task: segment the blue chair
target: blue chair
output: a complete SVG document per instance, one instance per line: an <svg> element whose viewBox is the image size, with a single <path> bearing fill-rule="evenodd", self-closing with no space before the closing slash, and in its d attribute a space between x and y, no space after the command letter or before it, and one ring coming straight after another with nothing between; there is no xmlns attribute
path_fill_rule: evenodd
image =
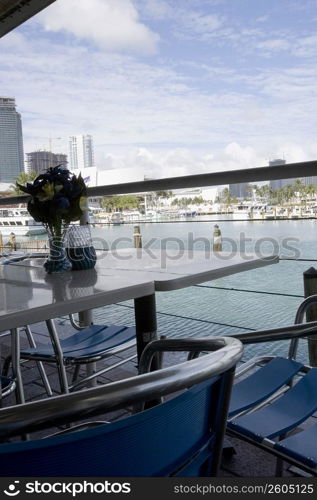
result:
<svg viewBox="0 0 317 500"><path fill-rule="evenodd" d="M65 339L60 340L54 324L53 320L47 320L46 322L52 342L47 345L36 346L20 350L20 359L31 360L35 361L39 364L42 362L53 363L57 365L62 394L77 389L86 384L93 379L122 364L136 357L136 354L111 366L101 369L78 381L77 380L80 366L84 364L94 363L100 360L120 353L136 345L135 327L131 327L115 325L93 325L75 332ZM66 370L66 366L74 366L75 368L73 379L71 384L69 384ZM11 356L4 361L3 375L7 376L11 360ZM49 397L52 395L52 390L48 391L45 385ZM74 322L71 323L75 326Z"/></svg>
<svg viewBox="0 0 317 500"><path fill-rule="evenodd" d="M95 415L152 401L169 394L177 393L172 399L118 421L83 430L69 429L69 433L32 441L17 442L0 445L1 476L59 476L84 476L128 477L163 476L214 476L218 473L230 394L235 367L242 355L242 345L238 340L226 337L215 340L206 339L199 344L206 351L216 351L173 366L101 386L0 410L0 439L57 425L69 423Z"/></svg>
<svg viewBox="0 0 317 500"><path fill-rule="evenodd" d="M257 332L235 336L245 344L256 342L273 341L284 339L291 339L288 358L278 357L265 357L250 361L240 374L241 380L234 385L229 411L229 418L227 430L229 434L256 445L278 457L276 474L282 474L284 460L313 475L317 475L317 426L312 425L312 417L317 411L317 368L299 363L295 359L299 338L317 333L317 322L302 325L301 331L296 327L283 334L278 330L270 334ZM295 321L296 325L301 323L308 308L317 303L317 296L311 296L302 302L297 312ZM251 371L250 376L246 375L247 371Z"/></svg>

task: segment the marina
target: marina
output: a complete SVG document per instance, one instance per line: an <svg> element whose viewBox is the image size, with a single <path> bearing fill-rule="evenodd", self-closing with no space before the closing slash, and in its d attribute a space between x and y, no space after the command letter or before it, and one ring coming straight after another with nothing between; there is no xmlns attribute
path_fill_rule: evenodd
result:
<svg viewBox="0 0 317 500"><path fill-rule="evenodd" d="M0 470L6 497L26 492L69 494L125 493L134 498L225 494L241 496L314 494L317 486L317 173L314 112L314 10L311 1L275 3L214 1L134 0L112 1L0 0L0 39L4 38L2 61L4 79L0 102Z"/></svg>
<svg viewBox="0 0 317 500"><path fill-rule="evenodd" d="M255 251L260 255L273 253L279 255L281 260L278 267L248 271L239 276L231 276L222 278L180 291L157 296L157 304L159 328L162 335L182 336L185 327L190 324L189 336L232 334L236 332L252 331L256 325L260 328L268 327L272 328L294 323L294 311L304 296L303 285L303 272L317 262L317 249L314 236L317 226L317 220L282 220L276 221L228 220L228 215L216 216L199 216L189 221L150 222L140 223L143 245L148 251L165 249L178 252L180 256L184 250L210 251L212 247L214 223L218 223L221 229L224 252L235 253L244 252L246 255ZM106 250L133 247L133 222L117 225L104 225L100 227L92 227L92 240L100 258L106 258ZM133 325L133 305L126 303L106 307L115 322ZM45 250L45 241L42 236L21 239L21 247L30 252ZM245 353L245 360L259 352L260 346L249 346ZM274 346L274 352L284 352L283 344ZM304 359L308 355L302 347L299 355ZM170 332L171 321L174 326ZM206 302L211 307L205 308Z"/></svg>

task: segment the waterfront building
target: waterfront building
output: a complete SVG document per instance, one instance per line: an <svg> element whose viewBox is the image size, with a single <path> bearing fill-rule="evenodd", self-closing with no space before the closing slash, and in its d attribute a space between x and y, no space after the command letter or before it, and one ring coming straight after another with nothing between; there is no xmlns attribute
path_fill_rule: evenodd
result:
<svg viewBox="0 0 317 500"><path fill-rule="evenodd" d="M250 192L249 194L248 188L249 184L247 183L240 183L236 184L230 184L229 187L230 194L232 197L241 199L250 197Z"/></svg>
<svg viewBox="0 0 317 500"><path fill-rule="evenodd" d="M275 190L280 189L289 184L293 184L295 180L293 179L280 179L276 180L270 181L270 187ZM269 166L272 167L280 165L285 165L287 160L283 159L275 159L269 161Z"/></svg>
<svg viewBox="0 0 317 500"><path fill-rule="evenodd" d="M0 183L8 183L15 182L17 177L24 169L23 141L22 134L22 130L21 115L16 110L15 98L7 97L0 97Z"/></svg>
<svg viewBox="0 0 317 500"><path fill-rule="evenodd" d="M74 170L78 169L81 170L87 168L94 167L94 156L93 139L91 135L78 135L69 137L69 169Z"/></svg>
<svg viewBox="0 0 317 500"><path fill-rule="evenodd" d="M45 172L49 168L54 167L58 165L62 165L62 167L66 168L68 163L66 154L58 153L52 153L51 151L39 150L26 154L27 159L26 164L26 171L29 172L33 171L38 175Z"/></svg>
<svg viewBox="0 0 317 500"><path fill-rule="evenodd" d="M292 185L295 183L296 179L280 179L276 180L270 181L270 185L272 189L277 190L275 189L280 189L288 185ZM299 178L305 185L314 184L312 185L317 185L317 176L312 176L308 177L301 177ZM287 167L286 160L284 159L275 159L270 161L269 162L269 166L271 166L286 165L286 169Z"/></svg>

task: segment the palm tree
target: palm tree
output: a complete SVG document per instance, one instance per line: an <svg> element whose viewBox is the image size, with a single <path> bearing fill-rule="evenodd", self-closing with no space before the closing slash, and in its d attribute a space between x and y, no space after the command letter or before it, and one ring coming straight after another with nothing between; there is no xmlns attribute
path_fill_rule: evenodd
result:
<svg viewBox="0 0 317 500"><path fill-rule="evenodd" d="M298 199L299 198L301 199L299 200L300 202L302 198L305 197L305 191L306 187L304 183L303 183L301 179L296 179L296 180L293 186L294 188L294 192Z"/></svg>
<svg viewBox="0 0 317 500"><path fill-rule="evenodd" d="M27 184L28 182L32 182L37 177L37 173L33 171L31 171L27 173L25 172L20 172L20 173L16 179L17 183L23 186ZM19 195L24 194L16 184L14 185L10 185L10 188L15 194Z"/></svg>
<svg viewBox="0 0 317 500"><path fill-rule="evenodd" d="M317 187L317 186L316 186L312 184L308 184L306 187L306 200L307 198L311 198L311 199L316 197Z"/></svg>

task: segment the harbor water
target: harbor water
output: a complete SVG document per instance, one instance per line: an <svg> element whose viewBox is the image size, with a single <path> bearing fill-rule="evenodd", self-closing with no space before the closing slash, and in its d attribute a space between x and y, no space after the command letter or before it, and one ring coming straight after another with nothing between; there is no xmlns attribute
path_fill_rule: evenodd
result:
<svg viewBox="0 0 317 500"><path fill-rule="evenodd" d="M169 292L156 293L159 334L171 337L230 335L237 333L277 327L293 324L297 307L303 299L303 272L313 266L317 265L317 243L316 238L317 220L241 221L228 220L229 216L204 216L194 218L189 221L169 222L138 223L141 230L143 246L152 249L186 249L205 250L212 242L214 224L218 224L222 234L224 250L234 253L239 250L260 255L273 254L293 260L282 260L277 264L233 275L196 286ZM96 249L132 247L133 243L133 224L116 225L92 228L93 241ZM108 321L132 325L134 321L133 310L133 300L111 306L95 313L97 322L99 313L103 318L106 309ZM246 348L245 359L264 352L268 354L287 353L287 344L278 343L250 346ZM306 340L300 342L299 359L307 361Z"/></svg>

